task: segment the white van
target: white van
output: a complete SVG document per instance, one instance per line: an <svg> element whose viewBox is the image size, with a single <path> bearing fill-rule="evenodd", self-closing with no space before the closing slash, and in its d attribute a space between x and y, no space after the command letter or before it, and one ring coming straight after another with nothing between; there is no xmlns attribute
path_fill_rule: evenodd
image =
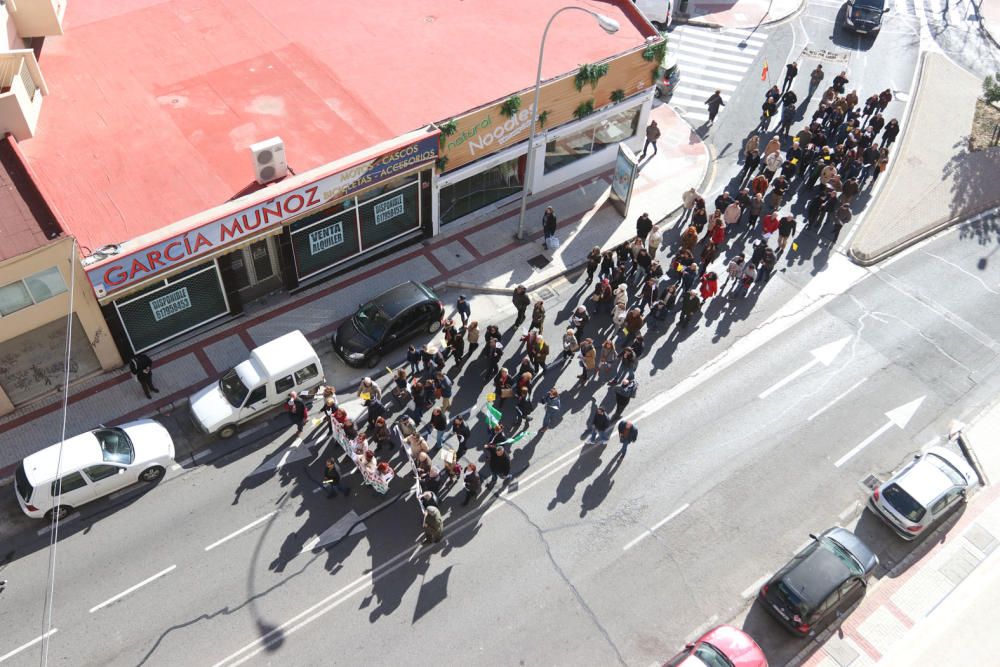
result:
<svg viewBox="0 0 1000 667"><path fill-rule="evenodd" d="M63 444L61 458L59 444L53 445L25 458L15 471L15 492L22 511L31 518L49 517L54 512L62 519L74 508L140 481L153 482L159 481L174 462L175 448L168 431L159 423L149 418L114 427L101 427L66 440ZM60 505L56 509L56 499L61 489Z"/></svg>
<svg viewBox="0 0 1000 667"><path fill-rule="evenodd" d="M324 380L323 368L316 352L300 331L292 331L253 350L249 359L229 370L216 382L191 396L190 403L195 423L205 432L228 438L236 433L238 425L263 414L269 410L284 405L290 391L304 392L317 386Z"/></svg>
<svg viewBox="0 0 1000 667"><path fill-rule="evenodd" d="M640 12L656 27L661 30L668 28L672 22L672 0L633 0Z"/></svg>

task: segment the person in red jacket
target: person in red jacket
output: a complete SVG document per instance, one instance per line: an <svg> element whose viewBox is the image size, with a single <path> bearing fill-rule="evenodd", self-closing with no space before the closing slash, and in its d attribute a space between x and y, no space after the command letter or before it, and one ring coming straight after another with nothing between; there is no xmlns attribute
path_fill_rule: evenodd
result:
<svg viewBox="0 0 1000 667"><path fill-rule="evenodd" d="M715 295L718 291L718 280L716 272L707 272L701 276L700 291L702 299L705 300Z"/></svg>
<svg viewBox="0 0 1000 667"><path fill-rule="evenodd" d="M771 235L775 233L779 226L780 222L776 213L772 212L762 218L762 228L765 239L769 239Z"/></svg>

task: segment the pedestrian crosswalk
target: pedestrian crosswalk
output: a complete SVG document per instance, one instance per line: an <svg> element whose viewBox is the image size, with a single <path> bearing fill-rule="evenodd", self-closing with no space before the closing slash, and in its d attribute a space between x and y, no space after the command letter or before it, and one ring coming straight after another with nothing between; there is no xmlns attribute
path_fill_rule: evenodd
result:
<svg viewBox="0 0 1000 667"><path fill-rule="evenodd" d="M730 98L740 82L748 75L760 75L749 71L767 38L767 34L761 31L731 29L715 30L686 25L673 28L668 39L668 51L676 57L681 75L669 103L683 116L698 125L708 120L708 112L704 102L716 90L720 90L724 102L728 104Z"/></svg>

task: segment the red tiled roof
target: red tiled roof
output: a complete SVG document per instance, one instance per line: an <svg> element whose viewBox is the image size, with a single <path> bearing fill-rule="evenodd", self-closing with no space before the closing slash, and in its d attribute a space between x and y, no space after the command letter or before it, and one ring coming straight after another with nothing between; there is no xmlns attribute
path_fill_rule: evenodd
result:
<svg viewBox="0 0 1000 667"><path fill-rule="evenodd" d="M54 215L37 189L17 152L16 144L10 135L0 138L0 221L0 262L43 246L60 235L61 231Z"/></svg>
<svg viewBox="0 0 1000 667"><path fill-rule="evenodd" d="M36 136L20 146L68 228L86 248L121 242L227 201L253 181L248 145L277 134L284 138L289 165L299 173L533 85L539 42L546 20L565 0L379 0L372 2L313 0L89 0L68 3L63 36L46 40L39 62L51 93L44 100ZM646 27L637 21L629 0L583 1L579 4L618 19L622 30L609 36L582 12L566 12L557 19L547 41L543 76L549 78L635 47L643 41Z"/></svg>

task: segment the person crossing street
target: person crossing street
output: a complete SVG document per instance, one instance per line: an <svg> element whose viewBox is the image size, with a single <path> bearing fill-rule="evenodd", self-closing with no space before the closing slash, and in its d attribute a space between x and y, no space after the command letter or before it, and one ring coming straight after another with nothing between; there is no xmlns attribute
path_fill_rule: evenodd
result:
<svg viewBox="0 0 1000 667"><path fill-rule="evenodd" d="M721 106L725 106L725 103L722 98L720 90L716 90L710 97L706 99L704 103L708 108L709 115L708 124L713 126L716 116L717 116Z"/></svg>

